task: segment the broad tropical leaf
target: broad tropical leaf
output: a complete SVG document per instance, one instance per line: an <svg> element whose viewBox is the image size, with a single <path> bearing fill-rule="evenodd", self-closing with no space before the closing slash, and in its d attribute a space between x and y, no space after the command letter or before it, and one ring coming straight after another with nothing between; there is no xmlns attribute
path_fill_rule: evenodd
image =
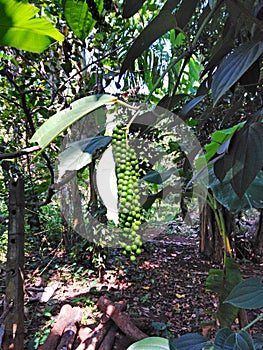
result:
<svg viewBox="0 0 263 350"><path fill-rule="evenodd" d="M142 7L145 0L126 0L124 1L123 10L123 16L124 18L128 18L132 16Z"/></svg>
<svg viewBox="0 0 263 350"><path fill-rule="evenodd" d="M248 309L254 309L263 307L263 284L261 278L253 278L253 277L245 280L240 283L234 288L226 299L224 303L229 303L237 307Z"/></svg>
<svg viewBox="0 0 263 350"><path fill-rule="evenodd" d="M254 345L256 350L262 350L263 348L263 334L259 333L255 333L257 334L254 334L252 338L253 340Z"/></svg>
<svg viewBox="0 0 263 350"><path fill-rule="evenodd" d="M0 14L0 45L5 46L9 46L28 51L39 53L44 51L50 44L56 40L60 41L64 41L64 36L56 29L44 18L32 18L39 12L38 8L21 1L19 2L15 0L0 0L1 11Z"/></svg>
<svg viewBox="0 0 263 350"><path fill-rule="evenodd" d="M250 334L244 331L234 332L227 328L228 329L223 329L219 330L216 336L214 345L214 349L217 350L255 350L252 337L251 338Z"/></svg>
<svg viewBox="0 0 263 350"><path fill-rule="evenodd" d="M106 95L94 95L82 98L72 103L69 108L66 109L57 113L51 117L43 124L40 127L35 133L29 142L37 142L43 151L56 137L75 122L96 109L101 107L106 104L115 103L118 101L114 96L104 94Z"/></svg>
<svg viewBox="0 0 263 350"><path fill-rule="evenodd" d="M212 135L212 142L206 145L205 147L206 155L206 159L208 163L212 158L218 151L223 144L232 137L237 130L243 127L245 123L244 122L233 126L233 127L227 129L215 131ZM219 151L219 154L223 153Z"/></svg>
<svg viewBox="0 0 263 350"><path fill-rule="evenodd" d="M175 15L177 24L179 29L184 29L185 27L189 22L198 4L198 0L191 0L189 3L189 0L183 0L181 3L179 8L178 11L176 11ZM176 1L175 4L176 6Z"/></svg>
<svg viewBox="0 0 263 350"><path fill-rule="evenodd" d="M217 66L219 61L221 61L223 57L230 53L234 46L234 40L236 27L232 24L230 19L229 17L226 21L222 35L222 37L220 37L215 45L212 49L210 58L202 73L201 72L201 77L204 77L207 72L212 72L215 66Z"/></svg>
<svg viewBox="0 0 263 350"><path fill-rule="evenodd" d="M96 23L96 20L93 18L88 6L87 1L82 0L78 1L72 0L64 0L63 5L64 13L68 24L74 33L80 40L84 42Z"/></svg>
<svg viewBox="0 0 263 350"><path fill-rule="evenodd" d="M142 53L153 43L167 32L172 29L176 28L177 24L175 17L168 11L162 10L153 20L140 34L136 39L128 51L121 68L120 73L120 78L125 72Z"/></svg>
<svg viewBox="0 0 263 350"><path fill-rule="evenodd" d="M164 172L160 173L157 171L151 170L142 178L143 180L151 183L160 184L164 183L165 181L171 177L171 175L172 175L178 172L179 171L175 168L172 168Z"/></svg>
<svg viewBox="0 0 263 350"><path fill-rule="evenodd" d="M90 163L92 159L93 154L99 149L107 147L111 141L111 137L107 136L97 136L90 138L71 143L59 156L58 173L58 181L60 181L67 171L75 171L79 170Z"/></svg>
<svg viewBox="0 0 263 350"><path fill-rule="evenodd" d="M239 197L242 198L244 194L263 166L263 154L262 150L263 138L263 122L252 122L245 125L242 129L235 133L230 142L228 153L226 154L224 159L226 171L229 171L229 178L230 178L232 187Z"/></svg>
<svg viewBox="0 0 263 350"><path fill-rule="evenodd" d="M242 280L241 275L239 269L239 265L231 258L227 257L225 265L225 270L214 269L210 269L208 277L206 281L206 288L211 291L217 294L219 300L219 304L217 312L217 316L220 323L221 327L231 327L231 325L238 313L238 308L228 304L223 303L226 298L234 287Z"/></svg>
<svg viewBox="0 0 263 350"><path fill-rule="evenodd" d="M171 96L166 95L159 101L157 106L162 107L169 110L172 110L176 105L177 104L185 98L189 96L190 95L184 94L180 94Z"/></svg>
<svg viewBox="0 0 263 350"><path fill-rule="evenodd" d="M212 93L214 104L222 97L224 93L228 91L242 76L249 68L260 56L263 52L263 41L258 41L256 42L251 42L241 45L224 59L215 73L213 78L212 85Z"/></svg>
<svg viewBox="0 0 263 350"><path fill-rule="evenodd" d="M239 198L233 188L227 175L221 183L215 175L212 167L209 170L209 183L208 187L212 190L214 196L217 200L220 203L226 208L232 212L237 213L241 211L254 208L259 209L263 208L263 203L262 199L263 191L263 173L261 170L254 180L249 186L244 195L242 199Z"/></svg>
<svg viewBox="0 0 263 350"><path fill-rule="evenodd" d="M210 341L209 341L204 337L198 334L190 333L191 334L186 334L174 340L170 341L170 350L190 350L188 349L195 350L201 350L205 347L212 344L211 343Z"/></svg>
<svg viewBox="0 0 263 350"><path fill-rule="evenodd" d="M131 345L127 350L170 350L169 346L169 342L168 339L163 338L159 337L150 337L139 341Z"/></svg>
<svg viewBox="0 0 263 350"><path fill-rule="evenodd" d="M206 97L206 95L202 95L200 96L199 96L195 98L186 104L181 111L179 115L179 116L184 118L185 117L186 117L188 113Z"/></svg>

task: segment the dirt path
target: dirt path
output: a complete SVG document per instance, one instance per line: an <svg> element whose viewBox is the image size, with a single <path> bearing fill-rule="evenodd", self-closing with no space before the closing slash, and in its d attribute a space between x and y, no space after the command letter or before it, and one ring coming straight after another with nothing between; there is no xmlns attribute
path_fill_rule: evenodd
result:
<svg viewBox="0 0 263 350"><path fill-rule="evenodd" d="M27 308L28 312L27 321L27 337L40 330L43 334L48 321L57 315L62 305L68 302L75 306L81 306L84 311L86 323L93 324L100 315L94 304L102 294L106 294L112 301L125 300L128 304L128 311L131 317L138 320L143 331L150 335L170 336L175 337L190 332L195 332L209 335L209 323L213 318L213 313L216 309L217 303L216 297L205 290L205 283L210 267L218 267L200 258L198 252L198 238L197 234L186 237L176 233L169 234L162 234L146 243L143 252L135 264L130 262L121 256L122 264L118 264L115 256L109 257L109 264L101 281L94 277L93 273L84 267L79 267L79 271L70 265L63 268L63 258L61 258L61 264L60 268L49 267L46 276L41 277L36 276L32 277L32 271L28 271L27 287L40 287L48 277L49 282L59 283L59 287L50 301L46 303L36 303L28 302ZM241 264L241 270L244 277L254 276L262 277L262 266L249 262ZM253 332L262 331L263 327L262 321L253 326ZM260 313L257 310L249 313L250 320ZM56 265L60 264L57 258Z"/></svg>

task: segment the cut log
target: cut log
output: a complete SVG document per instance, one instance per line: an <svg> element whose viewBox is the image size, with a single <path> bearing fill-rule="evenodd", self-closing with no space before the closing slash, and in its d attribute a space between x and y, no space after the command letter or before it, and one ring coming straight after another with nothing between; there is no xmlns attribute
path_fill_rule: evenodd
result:
<svg viewBox="0 0 263 350"><path fill-rule="evenodd" d="M148 335L143 332L138 328L134 325L129 316L126 312L122 311L121 305L119 303L113 304L107 297L103 296L101 296L98 301L97 304L98 308L104 312L106 316L112 319L120 329L123 333L124 333L130 338L135 341L137 341L148 337Z"/></svg>
<svg viewBox="0 0 263 350"><path fill-rule="evenodd" d="M103 339L112 325L114 325L112 321L108 319L103 317L101 321L98 325L93 331L89 333L87 337L76 349L77 350L97 350Z"/></svg>
<svg viewBox="0 0 263 350"><path fill-rule="evenodd" d="M54 350L57 348L60 338L62 335L67 326L71 325L71 324L79 322L81 319L81 308L77 307L72 308L69 304L65 304L61 309L58 317L46 341L43 345L40 346L38 350Z"/></svg>
<svg viewBox="0 0 263 350"><path fill-rule="evenodd" d="M77 334L77 326L75 322L66 327L64 331L59 344L56 349L57 350L71 350L73 346L73 344Z"/></svg>
<svg viewBox="0 0 263 350"><path fill-rule="evenodd" d="M92 331L92 329L91 328L86 326L81 326L83 327L80 327L77 335L77 339L75 341L74 345L74 349L76 349L83 341L84 343L84 341Z"/></svg>
<svg viewBox="0 0 263 350"><path fill-rule="evenodd" d="M118 328L116 324L113 324L105 336L103 340L98 349L99 350L112 350L115 340L117 329L118 331Z"/></svg>

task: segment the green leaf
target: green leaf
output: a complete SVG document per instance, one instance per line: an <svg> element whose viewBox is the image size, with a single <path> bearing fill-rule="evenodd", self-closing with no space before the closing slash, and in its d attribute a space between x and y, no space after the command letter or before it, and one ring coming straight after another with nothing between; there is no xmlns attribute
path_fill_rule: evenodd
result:
<svg viewBox="0 0 263 350"><path fill-rule="evenodd" d="M123 16L124 18L128 18L132 16L142 7L145 0L126 0L124 1L123 10Z"/></svg>
<svg viewBox="0 0 263 350"><path fill-rule="evenodd" d="M233 136L236 131L237 130L243 127L246 123L242 122L230 128L222 130L215 131L212 135L212 140L209 144L205 145L205 150L206 152L205 157L207 162L209 162L216 154L222 145L223 144ZM221 154L220 150L218 154Z"/></svg>
<svg viewBox="0 0 263 350"><path fill-rule="evenodd" d="M263 122L253 122L247 124L233 136L230 143L229 150L224 159L226 171L229 171L229 178L230 178L232 187L239 197L242 198L244 194L263 166L263 154L262 150L263 138Z"/></svg>
<svg viewBox="0 0 263 350"><path fill-rule="evenodd" d="M206 338L198 334L190 333L191 334L186 334L174 340L170 341L170 350L190 350L188 349L195 350L201 350L205 347L212 344Z"/></svg>
<svg viewBox="0 0 263 350"><path fill-rule="evenodd" d="M237 307L248 309L255 309L263 307L263 284L261 278L253 278L253 277L245 280L240 283L234 288L226 299L225 302L233 305Z"/></svg>
<svg viewBox="0 0 263 350"><path fill-rule="evenodd" d="M217 294L219 300L219 304L217 312L217 316L220 323L221 327L230 327L236 316L237 316L238 310L239 309L229 304L225 304L223 303L226 298L234 287L240 282L242 278L239 269L239 265L231 258L227 256L225 266L225 270L214 269L210 269L208 277L206 281L206 288L211 291Z"/></svg>
<svg viewBox="0 0 263 350"><path fill-rule="evenodd" d="M101 107L106 104L112 103L116 103L118 100L114 97L110 95L104 94L106 95L94 95L82 98L72 103L69 108L66 109L57 113L51 117L43 124L40 127L35 133L29 142L37 142L42 149L42 151L61 133L75 122L96 109Z"/></svg>
<svg viewBox="0 0 263 350"><path fill-rule="evenodd" d="M234 332L229 328L222 328L217 332L214 343L215 349L216 350L222 350L226 339Z"/></svg>
<svg viewBox="0 0 263 350"><path fill-rule="evenodd" d="M166 95L159 101L157 106L162 107L166 109L171 110L181 101L185 98L189 96L190 95L184 94L178 94L176 95L170 96Z"/></svg>
<svg viewBox="0 0 263 350"><path fill-rule="evenodd" d="M263 173L261 170L255 179L250 185L246 191L242 199L239 198L233 189L228 177L227 175L221 183L215 175L211 167L209 170L209 183L208 187L212 189L214 195L218 202L222 204L226 208L231 211L235 213L245 210L254 208L259 209L263 208L262 193L263 195Z"/></svg>
<svg viewBox="0 0 263 350"><path fill-rule="evenodd" d="M227 328L225 329L226 328L219 330L216 336L214 346L215 344L215 350L255 350L255 347L254 347L252 338L249 333L248 333L244 331L234 332Z"/></svg>
<svg viewBox="0 0 263 350"><path fill-rule="evenodd" d="M74 0L64 0L63 3L64 14L68 24L74 33L80 40L84 42L96 23L96 22L92 17L92 15L85 0L76 1Z"/></svg>
<svg viewBox="0 0 263 350"><path fill-rule="evenodd" d="M160 12L140 34L135 40L131 47L130 47L124 60L120 72L120 78L139 56L153 43L171 29L176 28L177 25L175 17L169 12L164 10Z"/></svg>
<svg viewBox="0 0 263 350"><path fill-rule="evenodd" d="M242 76L249 68L260 56L263 52L263 41L259 41L255 42L251 42L241 45L223 60L216 72L215 72L212 83L212 94L215 105L225 92L227 92Z"/></svg>
<svg viewBox="0 0 263 350"><path fill-rule="evenodd" d="M206 96L207 95L202 95L193 99L184 106L179 115L181 117L186 117L188 113L198 105Z"/></svg>
<svg viewBox="0 0 263 350"><path fill-rule="evenodd" d="M254 345L256 350L262 350L263 348L263 334L259 333L255 333L257 334L254 334L252 338L253 340Z"/></svg>
<svg viewBox="0 0 263 350"><path fill-rule="evenodd" d="M163 338L159 337L148 337L133 344L129 347L128 348L127 350L170 350L169 346L169 342L168 339Z"/></svg>
<svg viewBox="0 0 263 350"><path fill-rule="evenodd" d="M142 178L143 180L151 183L160 184L164 183L165 181L171 177L171 175L172 175L178 172L179 171L175 168L171 168L164 172L160 173L157 171L152 170L148 171L146 175Z"/></svg>
<svg viewBox="0 0 263 350"><path fill-rule="evenodd" d="M88 164L92 161L92 155L99 149L107 147L111 141L111 137L107 136L98 136L90 138L71 143L59 156L58 175L58 181L60 181L67 171L75 171L79 170Z"/></svg>
<svg viewBox="0 0 263 350"><path fill-rule="evenodd" d="M1 11L0 16L0 45L5 46L11 46L20 49L38 53L43 52L54 40L63 41L64 37L58 30L53 27L51 23L44 18L32 18L39 12L38 8L26 3L13 0L0 0Z"/></svg>

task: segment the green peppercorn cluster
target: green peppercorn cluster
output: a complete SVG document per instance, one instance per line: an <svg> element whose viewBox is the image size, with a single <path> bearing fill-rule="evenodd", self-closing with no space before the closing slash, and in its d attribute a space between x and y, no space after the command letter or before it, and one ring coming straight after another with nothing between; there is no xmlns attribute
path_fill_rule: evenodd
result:
<svg viewBox="0 0 263 350"><path fill-rule="evenodd" d="M115 159L117 180L118 196L119 227L121 230L123 238L120 245L124 248L123 253L126 254L130 254L130 261L136 261L136 254L141 254L141 246L142 244L141 237L138 233L138 230L141 224L142 216L141 212L139 188L139 165L135 150L128 144L128 137L126 131L127 129L122 124L118 124L113 131L112 136L112 144L114 159Z"/></svg>

